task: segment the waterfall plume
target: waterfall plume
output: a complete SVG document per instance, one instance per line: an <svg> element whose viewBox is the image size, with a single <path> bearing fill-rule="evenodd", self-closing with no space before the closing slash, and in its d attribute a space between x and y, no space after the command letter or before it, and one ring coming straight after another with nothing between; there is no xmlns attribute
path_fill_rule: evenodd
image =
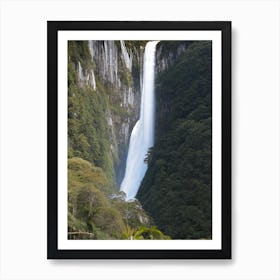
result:
<svg viewBox="0 0 280 280"><path fill-rule="evenodd" d="M120 190L125 192L127 200L134 198L136 195L147 169L147 165L144 160L149 148L153 146L154 142L155 105L154 89L155 63L155 56L157 41L151 41L146 44L144 55L143 78L143 83L141 97L140 119L136 123L131 133L127 158L126 163L125 175L121 184L121 188Z"/></svg>

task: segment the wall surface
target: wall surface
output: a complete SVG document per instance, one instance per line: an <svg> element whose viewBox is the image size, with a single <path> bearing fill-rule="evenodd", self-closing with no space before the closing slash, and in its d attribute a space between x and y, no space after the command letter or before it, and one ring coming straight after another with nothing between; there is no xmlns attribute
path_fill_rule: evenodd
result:
<svg viewBox="0 0 280 280"><path fill-rule="evenodd" d="M279 70L279 20L280 2L267 0L223 1L90 1L4 1L0 1L1 82L0 117L1 139L0 240L0 278L4 280L13 279L80 279L192 279L267 279L280 279L279 208L279 168L280 125ZM46 20L231 20L233 25L233 77L233 94L232 98L233 112L232 130L233 180L233 259L224 261L206 260L141 261L121 260L101 261L91 260L51 261L46 259L46 199L47 187L46 158L47 154L46 145L46 102L47 98L46 75Z"/></svg>

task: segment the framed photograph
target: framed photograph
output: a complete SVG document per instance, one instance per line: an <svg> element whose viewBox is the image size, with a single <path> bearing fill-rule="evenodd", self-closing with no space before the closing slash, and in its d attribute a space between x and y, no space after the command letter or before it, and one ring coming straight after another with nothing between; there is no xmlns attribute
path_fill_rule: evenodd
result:
<svg viewBox="0 0 280 280"><path fill-rule="evenodd" d="M231 259L231 21L199 22L142 22L48 21L48 30L48 259Z"/></svg>

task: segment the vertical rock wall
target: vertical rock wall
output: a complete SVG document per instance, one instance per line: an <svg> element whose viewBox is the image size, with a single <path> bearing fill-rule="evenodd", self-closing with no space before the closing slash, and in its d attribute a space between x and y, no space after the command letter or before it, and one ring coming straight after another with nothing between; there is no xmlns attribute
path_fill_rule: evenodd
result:
<svg viewBox="0 0 280 280"><path fill-rule="evenodd" d="M90 87L98 94L103 94L106 96L108 105L105 114L107 122L111 153L114 160L115 174L117 184L119 184L124 174L125 163L130 133L139 116L141 96L141 83L144 47L130 43L128 48L125 41L88 41L88 50L92 61L78 61L76 67L78 79L78 86L82 88Z"/></svg>

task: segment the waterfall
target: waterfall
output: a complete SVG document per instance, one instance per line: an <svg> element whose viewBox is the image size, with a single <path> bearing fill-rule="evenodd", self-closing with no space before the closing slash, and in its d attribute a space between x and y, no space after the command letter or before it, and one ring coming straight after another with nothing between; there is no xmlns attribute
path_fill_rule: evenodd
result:
<svg viewBox="0 0 280 280"><path fill-rule="evenodd" d="M135 125L131 133L124 179L123 179L120 190L125 192L127 200L134 198L136 195L147 169L147 165L144 161L146 155L149 148L153 146L154 142L154 132L155 110L154 90L155 56L157 41L151 41L146 44L144 55L143 83L141 97L140 117Z"/></svg>

